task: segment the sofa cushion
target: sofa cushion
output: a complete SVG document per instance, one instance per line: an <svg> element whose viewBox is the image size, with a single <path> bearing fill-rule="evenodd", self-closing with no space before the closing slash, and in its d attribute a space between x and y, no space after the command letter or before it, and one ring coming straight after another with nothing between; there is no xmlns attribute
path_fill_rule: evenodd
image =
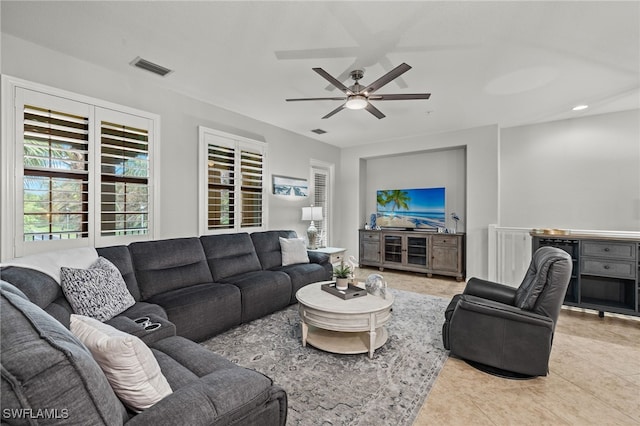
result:
<svg viewBox="0 0 640 426"><path fill-rule="evenodd" d="M129 291L136 301L139 301L141 297L140 291L136 277L129 249L127 246L120 245L100 248L97 248L98 255L107 259L117 267L121 274L126 284Z"/></svg>
<svg viewBox="0 0 640 426"><path fill-rule="evenodd" d="M163 307L170 321L175 324L177 334L196 341L201 341L241 323L241 294L238 288L230 284L206 283L177 289L153 296L149 301Z"/></svg>
<svg viewBox="0 0 640 426"><path fill-rule="evenodd" d="M214 281L220 281L225 278L248 272L261 270L261 265L249 234L245 233L237 233L233 234L227 234L203 236L200 238Z"/></svg>
<svg viewBox="0 0 640 426"><path fill-rule="evenodd" d="M212 276L199 238L181 238L177 239L139 242L133 243L129 246L138 282L141 292L141 299L145 301L156 295L170 291L199 284L212 282Z"/></svg>
<svg viewBox="0 0 640 426"><path fill-rule="evenodd" d="M136 303L129 291L118 269L105 258L100 257L89 269L61 268L61 285L64 293L75 313L104 321L108 320L119 314Z"/></svg>
<svg viewBox="0 0 640 426"><path fill-rule="evenodd" d="M278 231L273 231L255 232L250 235L253 242L255 249L263 269L270 269L282 266L282 258L279 238L297 238L295 231L287 230L282 230Z"/></svg>
<svg viewBox="0 0 640 426"><path fill-rule="evenodd" d="M283 272L288 275L291 282L292 291L289 303L292 304L297 302L295 295L299 289L309 284L330 279L330 274L324 266L313 263L308 263L306 264L296 264L274 268L274 271L278 271Z"/></svg>
<svg viewBox="0 0 640 426"><path fill-rule="evenodd" d="M172 392L170 387L150 349L137 337L118 330L95 319L79 315L72 315L70 325L72 333L78 337L88 348L104 372L114 391L127 406L136 411L141 411L155 404Z"/></svg>
<svg viewBox="0 0 640 426"><path fill-rule="evenodd" d="M0 312L2 376L1 403L3 409L57 409L60 416L67 417L66 421L75 424L121 424L127 420L128 416L125 409L112 390L104 374L90 353L78 339L62 325L34 304L17 295L2 289Z"/></svg>
<svg viewBox="0 0 640 426"><path fill-rule="evenodd" d="M282 259L282 266L284 266L301 263L309 263L309 258L304 240L299 238L285 238L279 237Z"/></svg>
<svg viewBox="0 0 640 426"><path fill-rule="evenodd" d="M60 285L49 275L39 271L25 267L11 266L7 266L0 269L0 275L4 281L9 282L23 292L28 297L31 302L44 309L51 303L63 295Z"/></svg>
<svg viewBox="0 0 640 426"><path fill-rule="evenodd" d="M42 272L33 269L21 267L10 266L0 269L0 276L4 280L10 283L23 292L31 302L43 309L66 327L68 328L69 324L69 317L73 310L65 297L59 284L50 276Z"/></svg>
<svg viewBox="0 0 640 426"><path fill-rule="evenodd" d="M226 278L223 282L232 284L240 289L242 306L242 315L241 319L243 323L257 319L281 309L287 306L291 298L291 280L287 274L279 271L254 271L232 277Z"/></svg>

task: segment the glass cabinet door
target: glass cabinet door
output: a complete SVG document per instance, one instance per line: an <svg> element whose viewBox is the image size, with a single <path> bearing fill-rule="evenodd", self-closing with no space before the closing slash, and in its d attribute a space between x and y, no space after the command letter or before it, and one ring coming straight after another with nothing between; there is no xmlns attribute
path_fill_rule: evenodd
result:
<svg viewBox="0 0 640 426"><path fill-rule="evenodd" d="M384 235L384 261L387 262L402 263L402 235Z"/></svg>
<svg viewBox="0 0 640 426"><path fill-rule="evenodd" d="M407 236L407 258L406 262L410 265L415 265L425 267L427 266L427 237L419 237Z"/></svg>

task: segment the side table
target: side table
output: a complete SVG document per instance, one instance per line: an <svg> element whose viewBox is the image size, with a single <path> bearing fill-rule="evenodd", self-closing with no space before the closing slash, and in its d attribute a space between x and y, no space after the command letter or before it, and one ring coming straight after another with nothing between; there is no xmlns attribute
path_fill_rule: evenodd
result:
<svg viewBox="0 0 640 426"><path fill-rule="evenodd" d="M308 251L318 252L328 254L330 257L330 263L334 265L343 262L345 259L345 254L346 250L345 248L329 247L322 247L324 248L319 248Z"/></svg>

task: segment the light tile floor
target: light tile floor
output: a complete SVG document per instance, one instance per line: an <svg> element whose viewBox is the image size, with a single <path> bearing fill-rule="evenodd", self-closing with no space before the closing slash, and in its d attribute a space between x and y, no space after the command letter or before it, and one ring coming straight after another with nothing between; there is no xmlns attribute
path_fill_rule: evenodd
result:
<svg viewBox="0 0 640 426"><path fill-rule="evenodd" d="M602 319L594 313L563 309L557 325L551 356L549 376L527 380L511 380L498 378L476 370L461 360L452 357L447 360L413 426L441 425L640 425L640 320L630 317L605 315ZM369 273L381 273L392 288L449 298L463 290L465 283L447 277L427 278L422 274L409 273L386 270L382 272L372 268L358 268L358 276L362 281Z"/></svg>

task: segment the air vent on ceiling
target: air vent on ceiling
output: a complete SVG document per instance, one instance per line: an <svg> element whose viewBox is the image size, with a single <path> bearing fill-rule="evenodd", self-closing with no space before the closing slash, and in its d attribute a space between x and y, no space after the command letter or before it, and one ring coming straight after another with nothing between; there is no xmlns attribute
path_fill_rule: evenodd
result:
<svg viewBox="0 0 640 426"><path fill-rule="evenodd" d="M144 59L140 57L136 57L130 64L134 66L164 77L165 76L173 71L160 65L154 63Z"/></svg>
<svg viewBox="0 0 640 426"><path fill-rule="evenodd" d="M319 129L315 129L311 130L312 132L317 134L319 135L327 133L327 132L323 130L318 128Z"/></svg>

